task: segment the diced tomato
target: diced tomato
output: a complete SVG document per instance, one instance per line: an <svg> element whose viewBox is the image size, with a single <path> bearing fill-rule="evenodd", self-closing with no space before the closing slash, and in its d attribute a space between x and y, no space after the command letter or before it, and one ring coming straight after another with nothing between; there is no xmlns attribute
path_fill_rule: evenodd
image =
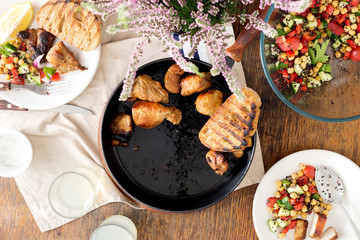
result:
<svg viewBox="0 0 360 240"><path fill-rule="evenodd" d="M307 86L308 85L304 84L300 86L300 89L305 92L306 90L307 92Z"/></svg>
<svg viewBox="0 0 360 240"><path fill-rule="evenodd" d="M308 8L303 12L299 14L299 15L305 18L307 17L307 16L310 11L310 9Z"/></svg>
<svg viewBox="0 0 360 240"><path fill-rule="evenodd" d="M331 4L328 4L326 9L322 14L322 16L326 19L327 19L333 14L334 8Z"/></svg>
<svg viewBox="0 0 360 240"><path fill-rule="evenodd" d="M303 79L301 78L297 78L296 81L297 82L302 84L303 83Z"/></svg>
<svg viewBox="0 0 360 240"><path fill-rule="evenodd" d="M290 57L295 56L295 51L290 50L286 52L287 56Z"/></svg>
<svg viewBox="0 0 360 240"><path fill-rule="evenodd" d="M348 15L347 13L345 14L340 14L334 17L334 19L337 23L341 24L347 19Z"/></svg>
<svg viewBox="0 0 360 240"><path fill-rule="evenodd" d="M281 193L279 194L283 195L287 193L287 192L288 191L284 190L279 192Z"/></svg>
<svg viewBox="0 0 360 240"><path fill-rule="evenodd" d="M266 205L271 208L272 206L273 208L273 206L277 200L277 198L275 197L271 197L267 199Z"/></svg>
<svg viewBox="0 0 360 240"><path fill-rule="evenodd" d="M301 202L296 203L294 206L293 206L295 210L301 210L302 208L305 204Z"/></svg>
<svg viewBox="0 0 360 240"><path fill-rule="evenodd" d="M304 47L300 50L301 55L302 54L306 54L304 53L308 52L308 46L306 46Z"/></svg>
<svg viewBox="0 0 360 240"><path fill-rule="evenodd" d="M300 198L299 198L297 202L299 202L304 203L305 201L305 194L303 194L303 196L302 194Z"/></svg>
<svg viewBox="0 0 360 240"><path fill-rule="evenodd" d="M318 28L321 24L321 21L318 17L317 19L317 26Z"/></svg>
<svg viewBox="0 0 360 240"><path fill-rule="evenodd" d="M290 77L289 81L292 82L298 78L298 75L295 73L294 73L290 75Z"/></svg>
<svg viewBox="0 0 360 240"><path fill-rule="evenodd" d="M286 234L288 231L287 227L286 229L285 227L282 231L282 233Z"/></svg>
<svg viewBox="0 0 360 240"><path fill-rule="evenodd" d="M345 25L348 26L352 25L351 24L350 20L348 19L345 20Z"/></svg>
<svg viewBox="0 0 360 240"><path fill-rule="evenodd" d="M353 49L350 56L351 60L356 61L360 61L360 47Z"/></svg>
<svg viewBox="0 0 360 240"><path fill-rule="evenodd" d="M14 62L14 61L13 57L10 56L7 60L7 62L5 63L10 64Z"/></svg>
<svg viewBox="0 0 360 240"><path fill-rule="evenodd" d="M332 21L328 24L328 28L329 30L337 35L339 35L343 33L344 31L345 33L345 30L335 22L333 21Z"/></svg>
<svg viewBox="0 0 360 240"><path fill-rule="evenodd" d="M302 29L302 26L301 25L297 25L295 29L296 33L296 34L300 34Z"/></svg>
<svg viewBox="0 0 360 240"><path fill-rule="evenodd" d="M308 177L304 175L300 177L297 179L297 183L300 187L301 186L308 184Z"/></svg>
<svg viewBox="0 0 360 240"><path fill-rule="evenodd" d="M277 71L281 74L282 74L283 78L288 78L289 76L288 72L286 71L288 70L283 69L285 70L281 70Z"/></svg>
<svg viewBox="0 0 360 240"><path fill-rule="evenodd" d="M315 187L316 186L311 185L309 188L309 192L312 194L316 193L317 191Z"/></svg>
<svg viewBox="0 0 360 240"><path fill-rule="evenodd" d="M60 75L57 71L51 78L52 81L59 81L60 79Z"/></svg>
<svg viewBox="0 0 360 240"><path fill-rule="evenodd" d="M315 172L316 168L310 165L306 165L304 170L303 171L306 177L307 176L309 178L315 178Z"/></svg>
<svg viewBox="0 0 360 240"><path fill-rule="evenodd" d="M356 49L357 47L357 46L354 42L353 40L349 39L348 38L347 42L350 46L352 49Z"/></svg>
<svg viewBox="0 0 360 240"><path fill-rule="evenodd" d="M296 30L294 30L292 31L286 35L286 38L294 37L296 34Z"/></svg>
<svg viewBox="0 0 360 240"><path fill-rule="evenodd" d="M278 213L280 209L275 209L277 210L273 210L274 213Z"/></svg>
<svg viewBox="0 0 360 240"><path fill-rule="evenodd" d="M351 52L346 52L343 57L344 60L348 60L350 58Z"/></svg>
<svg viewBox="0 0 360 240"><path fill-rule="evenodd" d="M18 76L18 72L17 69L13 68L12 70L11 68L11 74L14 76L12 77L17 77Z"/></svg>
<svg viewBox="0 0 360 240"><path fill-rule="evenodd" d="M41 69L39 69L40 77L41 79L45 77L45 74L43 70Z"/></svg>
<svg viewBox="0 0 360 240"><path fill-rule="evenodd" d="M296 37L291 37L285 40L289 43L291 49L295 52L299 47L300 43L300 39Z"/></svg>
<svg viewBox="0 0 360 240"><path fill-rule="evenodd" d="M315 39L317 35L314 31L308 31L304 33L302 38L303 40L309 42L307 41L311 41Z"/></svg>
<svg viewBox="0 0 360 240"><path fill-rule="evenodd" d="M360 23L358 23L358 26L356 30L358 32L360 32Z"/></svg>
<svg viewBox="0 0 360 240"><path fill-rule="evenodd" d="M26 47L25 42L22 42L20 48L21 51L26 51Z"/></svg>
<svg viewBox="0 0 360 240"><path fill-rule="evenodd" d="M291 220L288 226L285 227L288 229L294 229L296 225L297 221L298 220Z"/></svg>
<svg viewBox="0 0 360 240"><path fill-rule="evenodd" d="M319 0L312 0L311 8L312 7L319 7L321 5L321 1Z"/></svg>
<svg viewBox="0 0 360 240"><path fill-rule="evenodd" d="M294 199L290 198L289 201L291 205L294 205L297 201L297 199Z"/></svg>
<svg viewBox="0 0 360 240"><path fill-rule="evenodd" d="M20 85L24 85L24 80L21 76L18 76L11 78L11 83L13 84Z"/></svg>
<svg viewBox="0 0 360 240"><path fill-rule="evenodd" d="M286 40L285 36L279 36L281 37L277 37L276 42L277 46L283 51L285 52L291 50L290 45Z"/></svg>
<svg viewBox="0 0 360 240"><path fill-rule="evenodd" d="M349 6L354 7L359 5L359 0L351 0Z"/></svg>

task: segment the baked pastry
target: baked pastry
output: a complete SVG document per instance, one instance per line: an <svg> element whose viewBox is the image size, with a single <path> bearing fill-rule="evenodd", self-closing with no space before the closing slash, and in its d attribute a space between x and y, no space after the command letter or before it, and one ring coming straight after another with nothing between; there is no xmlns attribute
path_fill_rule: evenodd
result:
<svg viewBox="0 0 360 240"><path fill-rule="evenodd" d="M80 7L81 0L50 0L41 7L36 16L36 21L42 28L65 41L84 51L90 51L96 48L100 44L102 24L100 18L91 12L84 8Z"/></svg>

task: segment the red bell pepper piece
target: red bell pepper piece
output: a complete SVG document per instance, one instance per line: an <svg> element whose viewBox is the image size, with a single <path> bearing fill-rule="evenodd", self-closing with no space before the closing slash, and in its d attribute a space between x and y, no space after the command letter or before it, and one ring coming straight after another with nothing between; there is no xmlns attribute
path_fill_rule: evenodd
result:
<svg viewBox="0 0 360 240"><path fill-rule="evenodd" d="M10 82L13 84L20 85L24 85L24 83L25 85L24 80L22 76L18 76L11 78Z"/></svg>
<svg viewBox="0 0 360 240"><path fill-rule="evenodd" d="M288 229L294 229L296 225L297 221L298 220L291 220L288 226L285 227Z"/></svg>
<svg viewBox="0 0 360 240"><path fill-rule="evenodd" d="M297 211L302 209L302 208L305 204L301 202L296 203L294 206L293 206L296 211L297 209Z"/></svg>
<svg viewBox="0 0 360 240"><path fill-rule="evenodd" d="M267 199L266 205L271 208L276 203L277 199L276 197L271 197Z"/></svg>
<svg viewBox="0 0 360 240"><path fill-rule="evenodd" d="M309 192L312 194L316 193L317 191L315 187L316 186L311 185L309 188Z"/></svg>
<svg viewBox="0 0 360 240"><path fill-rule="evenodd" d="M352 49L356 49L357 47L357 46L354 42L353 40L349 39L348 38L347 42L350 46Z"/></svg>
<svg viewBox="0 0 360 240"><path fill-rule="evenodd" d="M331 16L332 16L334 9L334 7L330 4L328 4L326 9L322 14L322 16L326 19L327 19Z"/></svg>
<svg viewBox="0 0 360 240"><path fill-rule="evenodd" d="M345 33L345 30L335 22L333 21L332 21L328 24L328 28L329 30L337 35L339 35L343 33L344 31Z"/></svg>
<svg viewBox="0 0 360 240"><path fill-rule="evenodd" d="M348 60L350 57L351 52L346 52L343 57L344 60Z"/></svg>
<svg viewBox="0 0 360 240"><path fill-rule="evenodd" d="M349 6L354 7L359 5L359 0L351 0Z"/></svg>
<svg viewBox="0 0 360 240"><path fill-rule="evenodd" d="M345 20L345 25L348 26L352 25L351 24L350 20L348 19Z"/></svg>

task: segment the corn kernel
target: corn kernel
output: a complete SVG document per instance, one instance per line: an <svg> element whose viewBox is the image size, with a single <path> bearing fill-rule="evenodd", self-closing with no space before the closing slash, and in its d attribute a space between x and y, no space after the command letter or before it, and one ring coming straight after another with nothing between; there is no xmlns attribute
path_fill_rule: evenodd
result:
<svg viewBox="0 0 360 240"><path fill-rule="evenodd" d="M307 216L308 214L304 212L301 214L302 218L307 218Z"/></svg>
<svg viewBox="0 0 360 240"><path fill-rule="evenodd" d="M335 51L335 56L336 58L340 58L341 56L341 54L338 50L336 53Z"/></svg>
<svg viewBox="0 0 360 240"><path fill-rule="evenodd" d="M275 203L273 206L274 210L275 210L279 209L279 207L278 203Z"/></svg>
<svg viewBox="0 0 360 240"><path fill-rule="evenodd" d="M300 177L304 175L303 171L301 170L300 169L297 173L299 177L300 175Z"/></svg>
<svg viewBox="0 0 360 240"><path fill-rule="evenodd" d="M319 71L319 68L315 66L313 69L313 72L316 73Z"/></svg>
<svg viewBox="0 0 360 240"><path fill-rule="evenodd" d="M282 25L280 23L276 25L276 29L281 29L282 27Z"/></svg>
<svg viewBox="0 0 360 240"><path fill-rule="evenodd" d="M287 72L290 74L294 73L294 68L289 68L288 67Z"/></svg>
<svg viewBox="0 0 360 240"><path fill-rule="evenodd" d="M281 196L280 192L277 191L275 194L276 199L277 198L280 198Z"/></svg>
<svg viewBox="0 0 360 240"><path fill-rule="evenodd" d="M351 11L353 13L355 13L359 11L359 8L356 6L352 8Z"/></svg>
<svg viewBox="0 0 360 240"><path fill-rule="evenodd" d="M10 70L5 67L4 66L2 70L3 72L3 73L7 74L9 71Z"/></svg>
<svg viewBox="0 0 360 240"><path fill-rule="evenodd" d="M14 68L14 64L7 64L4 66L10 70Z"/></svg>
<svg viewBox="0 0 360 240"><path fill-rule="evenodd" d="M303 212L307 212L307 207L305 206L303 206L301 210Z"/></svg>
<svg viewBox="0 0 360 240"><path fill-rule="evenodd" d="M334 8L336 8L338 6L339 2L336 0L337 1L332 1L332 3L331 3Z"/></svg>
<svg viewBox="0 0 360 240"><path fill-rule="evenodd" d="M303 45L304 44L300 43L298 49L296 50L300 50L303 49Z"/></svg>
<svg viewBox="0 0 360 240"><path fill-rule="evenodd" d="M291 216L297 216L297 211L295 210L291 210L290 213Z"/></svg>
<svg viewBox="0 0 360 240"><path fill-rule="evenodd" d="M340 11L339 9L335 9L333 12L334 17L335 16L339 15Z"/></svg>
<svg viewBox="0 0 360 240"><path fill-rule="evenodd" d="M26 53L25 56L26 59L30 59L31 57L30 53Z"/></svg>
<svg viewBox="0 0 360 240"><path fill-rule="evenodd" d="M283 185L282 187L281 185L279 188L278 186L278 191L283 191L284 189Z"/></svg>
<svg viewBox="0 0 360 240"><path fill-rule="evenodd" d="M24 62L23 58L22 60L21 58L18 63L20 65L22 65Z"/></svg>
<svg viewBox="0 0 360 240"><path fill-rule="evenodd" d="M306 62L302 62L300 65L301 68L304 69L306 68Z"/></svg>
<svg viewBox="0 0 360 240"><path fill-rule="evenodd" d="M320 62L319 61L316 65L316 67L321 68L323 64Z"/></svg>
<svg viewBox="0 0 360 240"><path fill-rule="evenodd" d="M301 58L297 57L299 58L295 58L294 63L298 65L300 65L302 61L301 62Z"/></svg>
<svg viewBox="0 0 360 240"><path fill-rule="evenodd" d="M352 30L348 32L350 33L349 34L352 36L354 36L356 33L356 31Z"/></svg>
<svg viewBox="0 0 360 240"><path fill-rule="evenodd" d="M342 8L344 9L341 9L340 13L341 11L341 14L346 14L348 12L347 8Z"/></svg>
<svg viewBox="0 0 360 240"><path fill-rule="evenodd" d="M311 13L310 12L307 16L307 20L312 21L315 19L314 15Z"/></svg>
<svg viewBox="0 0 360 240"><path fill-rule="evenodd" d="M282 182L280 180L276 181L277 188L278 187L282 186Z"/></svg>
<svg viewBox="0 0 360 240"><path fill-rule="evenodd" d="M289 27L284 27L284 31L286 32L290 32L291 30L291 28Z"/></svg>
<svg viewBox="0 0 360 240"><path fill-rule="evenodd" d="M6 64L6 60L2 58L1 57L0 63L1 65L5 65Z"/></svg>
<svg viewBox="0 0 360 240"><path fill-rule="evenodd" d="M295 57L296 56L290 56L289 55L288 60L292 61Z"/></svg>
<svg viewBox="0 0 360 240"><path fill-rule="evenodd" d="M290 194L290 198L295 199L297 199L299 196L294 192Z"/></svg>
<svg viewBox="0 0 360 240"><path fill-rule="evenodd" d="M344 47L340 48L340 52L343 53L347 52L346 51L346 49L347 48Z"/></svg>
<svg viewBox="0 0 360 240"><path fill-rule="evenodd" d="M319 9L320 13L324 12L326 10L326 6L325 5L321 5Z"/></svg>
<svg viewBox="0 0 360 240"><path fill-rule="evenodd" d="M313 46L313 42L311 41L308 42L308 47L312 47Z"/></svg>
<svg viewBox="0 0 360 240"><path fill-rule="evenodd" d="M326 209L330 211L332 209L332 205L331 204L327 204L326 207Z"/></svg>
<svg viewBox="0 0 360 240"><path fill-rule="evenodd" d="M317 213L320 212L320 207L318 206L314 206L313 210Z"/></svg>
<svg viewBox="0 0 360 240"><path fill-rule="evenodd" d="M19 58L18 57L14 57L13 61L14 59L14 63L18 63L19 62Z"/></svg>
<svg viewBox="0 0 360 240"><path fill-rule="evenodd" d="M318 41L321 45L323 42L323 38L319 38L321 39L318 39Z"/></svg>
<svg viewBox="0 0 360 240"><path fill-rule="evenodd" d="M310 203L312 205L317 205L317 200L313 199L312 199Z"/></svg>
<svg viewBox="0 0 360 240"><path fill-rule="evenodd" d="M347 46L346 49L347 52L351 52L352 50L353 49L349 46Z"/></svg>
<svg viewBox="0 0 360 240"><path fill-rule="evenodd" d="M321 4L325 4L326 2L326 0L321 0L320 2Z"/></svg>

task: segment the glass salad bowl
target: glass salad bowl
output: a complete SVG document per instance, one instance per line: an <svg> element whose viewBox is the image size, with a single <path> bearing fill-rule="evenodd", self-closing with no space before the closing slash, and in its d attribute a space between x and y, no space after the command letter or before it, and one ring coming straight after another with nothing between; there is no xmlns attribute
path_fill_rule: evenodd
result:
<svg viewBox="0 0 360 240"><path fill-rule="evenodd" d="M278 97L289 107L298 113L315 120L330 122L343 122L355 120L360 118L360 62L356 62L335 57L335 52L331 46L333 42L332 39L325 53L329 56L329 63L332 67L331 74L333 77L332 81L323 82L320 87L313 88L309 88L306 92L300 91L295 92L291 86L284 86L284 84L279 84L282 75L277 72L275 65L276 58L271 54L271 44L275 43L275 39L268 38L261 32L260 41L260 55L262 67L266 77L271 87ZM283 12L271 6L264 20L274 27L283 16Z"/></svg>

